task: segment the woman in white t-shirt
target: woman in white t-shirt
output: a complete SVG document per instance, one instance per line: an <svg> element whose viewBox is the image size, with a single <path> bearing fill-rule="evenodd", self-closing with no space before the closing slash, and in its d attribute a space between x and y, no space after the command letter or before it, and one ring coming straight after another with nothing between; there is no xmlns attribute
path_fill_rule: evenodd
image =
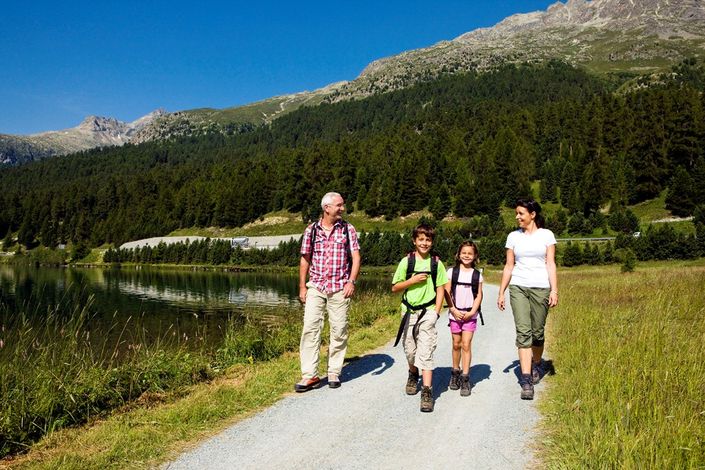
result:
<svg viewBox="0 0 705 470"><path fill-rule="evenodd" d="M542 360L545 323L549 308L558 305L557 279L555 257L556 239L550 230L543 228L544 222L540 205L533 200L517 200L516 209L516 219L520 228L509 234L506 243L506 261L502 276L497 303L499 310L505 310L505 291L509 285L510 302L515 322L517 346L521 371L520 383L522 399L532 400L534 394L533 385L539 381L545 373L546 364Z"/></svg>

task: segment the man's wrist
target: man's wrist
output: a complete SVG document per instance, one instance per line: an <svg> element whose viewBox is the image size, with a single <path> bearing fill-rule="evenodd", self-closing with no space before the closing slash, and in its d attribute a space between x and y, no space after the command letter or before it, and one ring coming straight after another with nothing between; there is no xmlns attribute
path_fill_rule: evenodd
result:
<svg viewBox="0 0 705 470"><path fill-rule="evenodd" d="M357 283L355 279L349 279L345 282L353 284L355 286Z"/></svg>

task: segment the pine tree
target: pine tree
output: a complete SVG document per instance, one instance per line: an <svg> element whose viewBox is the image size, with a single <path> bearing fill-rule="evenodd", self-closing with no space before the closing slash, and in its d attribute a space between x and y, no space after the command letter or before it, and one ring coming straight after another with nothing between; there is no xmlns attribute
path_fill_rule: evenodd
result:
<svg viewBox="0 0 705 470"><path fill-rule="evenodd" d="M55 248L58 242L58 235L56 232L55 224L53 220L47 218L43 220L42 226L40 230L39 237L42 244L46 247L51 248Z"/></svg>
<svg viewBox="0 0 705 470"><path fill-rule="evenodd" d="M636 256L633 250L627 248L625 251L624 259L623 263L621 267L621 272L624 273L633 272L636 266Z"/></svg>
<svg viewBox="0 0 705 470"><path fill-rule="evenodd" d="M691 215L695 207L694 194L694 182L687 170L680 165L674 173L668 187L666 199L666 209L670 210L675 215L684 217Z"/></svg>
<svg viewBox="0 0 705 470"><path fill-rule="evenodd" d="M569 241L567 244L563 254L562 261L562 265L567 267L576 266L583 264L583 253L581 249L579 244L573 243Z"/></svg>
<svg viewBox="0 0 705 470"><path fill-rule="evenodd" d="M23 220L19 230L17 239L18 243L28 249L32 248L35 242L36 232L34 227L31 221L31 216L28 212Z"/></svg>
<svg viewBox="0 0 705 470"><path fill-rule="evenodd" d="M12 236L12 231L10 227L8 227L8 230L5 237L4 238L2 244L4 252L5 251L9 251L9 250L12 246L14 243Z"/></svg>
<svg viewBox="0 0 705 470"><path fill-rule="evenodd" d="M446 183L444 181L438 188L429 209L436 219L441 220L450 212L451 206L450 192Z"/></svg>
<svg viewBox="0 0 705 470"><path fill-rule="evenodd" d="M477 194L476 193L473 180L468 169L465 165L460 165L458 169L458 173L456 177L456 185L454 191L455 195L455 199L453 211L454 215L458 217L468 217L477 213L476 203L475 198Z"/></svg>

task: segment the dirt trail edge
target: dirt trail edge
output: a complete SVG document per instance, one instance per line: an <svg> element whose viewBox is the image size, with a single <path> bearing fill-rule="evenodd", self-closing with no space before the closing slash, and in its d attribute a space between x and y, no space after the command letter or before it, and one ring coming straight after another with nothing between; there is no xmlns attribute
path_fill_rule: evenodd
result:
<svg viewBox="0 0 705 470"><path fill-rule="evenodd" d="M408 370L401 345L394 349L390 343L345 366L342 376L343 386L338 389L323 388L302 394L291 394L261 413L240 422L162 467L166 469L240 469L271 468L334 469L449 468L518 469L527 467L532 461L531 444L535 436L532 430L539 418L534 401L520 401L512 314L509 308L502 313L496 308L497 286L485 285L483 306L485 326L479 325L473 341L473 357L471 365L471 380L474 385L471 396L463 397L447 388L451 363L451 343L446 314L442 314L438 322L439 339L433 385L435 400L434 413L419 412L420 394L408 396L403 393ZM535 387L539 400L544 388L543 382Z"/></svg>

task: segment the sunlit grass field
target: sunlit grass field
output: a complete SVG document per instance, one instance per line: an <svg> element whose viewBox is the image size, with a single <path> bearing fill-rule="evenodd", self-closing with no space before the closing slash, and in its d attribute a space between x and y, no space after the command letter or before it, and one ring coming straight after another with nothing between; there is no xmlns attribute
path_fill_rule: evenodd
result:
<svg viewBox="0 0 705 470"><path fill-rule="evenodd" d="M553 360L558 374L548 378L548 392L539 404L544 417L540 453L542 460L551 468L705 468L705 343L705 269L701 261L694 263L664 263L638 266L634 273L621 273L617 266L559 271L560 306L550 314L547 356Z"/></svg>

